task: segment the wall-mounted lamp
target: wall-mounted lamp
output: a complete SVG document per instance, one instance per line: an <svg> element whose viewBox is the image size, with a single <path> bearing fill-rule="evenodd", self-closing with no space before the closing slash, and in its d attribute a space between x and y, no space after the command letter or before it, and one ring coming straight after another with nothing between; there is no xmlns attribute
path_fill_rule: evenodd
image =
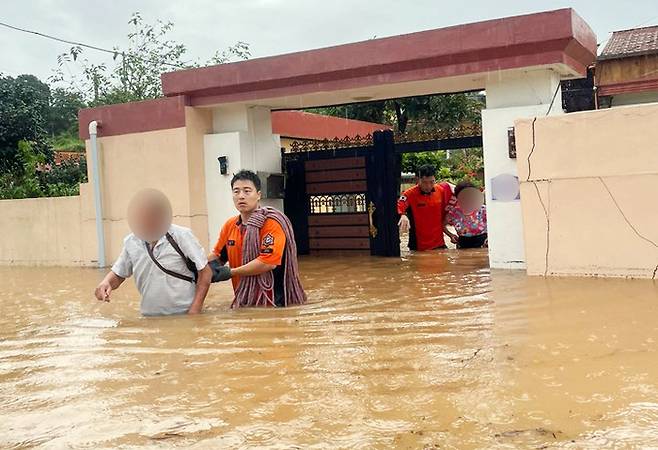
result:
<svg viewBox="0 0 658 450"><path fill-rule="evenodd" d="M509 158L514 159L518 158L517 157L516 148L515 135L515 131L514 127L509 127L507 132L508 138L508 154Z"/></svg>
<svg viewBox="0 0 658 450"><path fill-rule="evenodd" d="M229 174L228 173L228 161L226 156L220 156L218 158L220 174L225 175Z"/></svg>

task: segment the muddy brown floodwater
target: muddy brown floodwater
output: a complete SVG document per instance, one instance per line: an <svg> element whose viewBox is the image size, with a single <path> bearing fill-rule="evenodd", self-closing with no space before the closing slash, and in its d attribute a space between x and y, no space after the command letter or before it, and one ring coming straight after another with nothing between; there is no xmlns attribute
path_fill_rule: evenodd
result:
<svg viewBox="0 0 658 450"><path fill-rule="evenodd" d="M182 447L203 448L458 448L658 448L658 285L651 281L529 278L521 272L489 271L485 252L451 251L409 255L400 260L369 258L303 258L302 273L311 303L288 310L229 310L230 287L213 285L205 315L194 317L140 318L136 291L130 280L105 304L92 300L92 290L103 274L96 269L0 267L0 447L87 448Z"/></svg>

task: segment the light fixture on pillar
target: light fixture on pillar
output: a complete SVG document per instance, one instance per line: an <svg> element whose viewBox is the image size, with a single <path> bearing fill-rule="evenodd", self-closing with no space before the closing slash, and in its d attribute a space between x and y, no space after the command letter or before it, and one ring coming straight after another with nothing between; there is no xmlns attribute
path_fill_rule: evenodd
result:
<svg viewBox="0 0 658 450"><path fill-rule="evenodd" d="M220 156L218 158L220 174L225 175L229 174L228 173L228 164L227 157L225 156Z"/></svg>
<svg viewBox="0 0 658 450"><path fill-rule="evenodd" d="M517 157L516 148L515 135L515 131L514 127L509 127L507 132L508 138L508 154L509 158L514 159L518 158Z"/></svg>

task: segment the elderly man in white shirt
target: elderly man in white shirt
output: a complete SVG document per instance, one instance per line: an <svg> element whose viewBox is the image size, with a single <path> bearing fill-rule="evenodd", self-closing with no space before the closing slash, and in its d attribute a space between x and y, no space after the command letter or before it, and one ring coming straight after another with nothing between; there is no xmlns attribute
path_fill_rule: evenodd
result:
<svg viewBox="0 0 658 450"><path fill-rule="evenodd" d="M140 309L144 316L200 313L211 282L212 274L204 250L190 229L171 224L172 215L170 202L164 194L156 190L148 189L139 192L131 201L128 210L128 220L132 233L125 238L122 252L110 271L95 290L95 295L98 300L109 301L111 292L119 287L127 277L134 275L137 288L142 297Z"/></svg>

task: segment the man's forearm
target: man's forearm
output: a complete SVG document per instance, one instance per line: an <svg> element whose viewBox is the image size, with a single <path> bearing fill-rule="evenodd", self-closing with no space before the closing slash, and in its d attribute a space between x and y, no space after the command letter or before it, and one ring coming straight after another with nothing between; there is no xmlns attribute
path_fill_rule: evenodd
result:
<svg viewBox="0 0 658 450"><path fill-rule="evenodd" d="M266 272L273 270L277 266L264 263L257 258L248 263L239 267L231 269L231 276L252 276L259 275Z"/></svg>
<svg viewBox="0 0 658 450"><path fill-rule="evenodd" d="M198 274L194 299L189 309L195 312L200 312L202 308L209 289L211 283L212 273L209 265L206 265Z"/></svg>
<svg viewBox="0 0 658 450"><path fill-rule="evenodd" d="M106 276L104 280L105 281L109 283L112 288L112 290L116 290L125 280L125 278L119 276L112 271L110 271Z"/></svg>

